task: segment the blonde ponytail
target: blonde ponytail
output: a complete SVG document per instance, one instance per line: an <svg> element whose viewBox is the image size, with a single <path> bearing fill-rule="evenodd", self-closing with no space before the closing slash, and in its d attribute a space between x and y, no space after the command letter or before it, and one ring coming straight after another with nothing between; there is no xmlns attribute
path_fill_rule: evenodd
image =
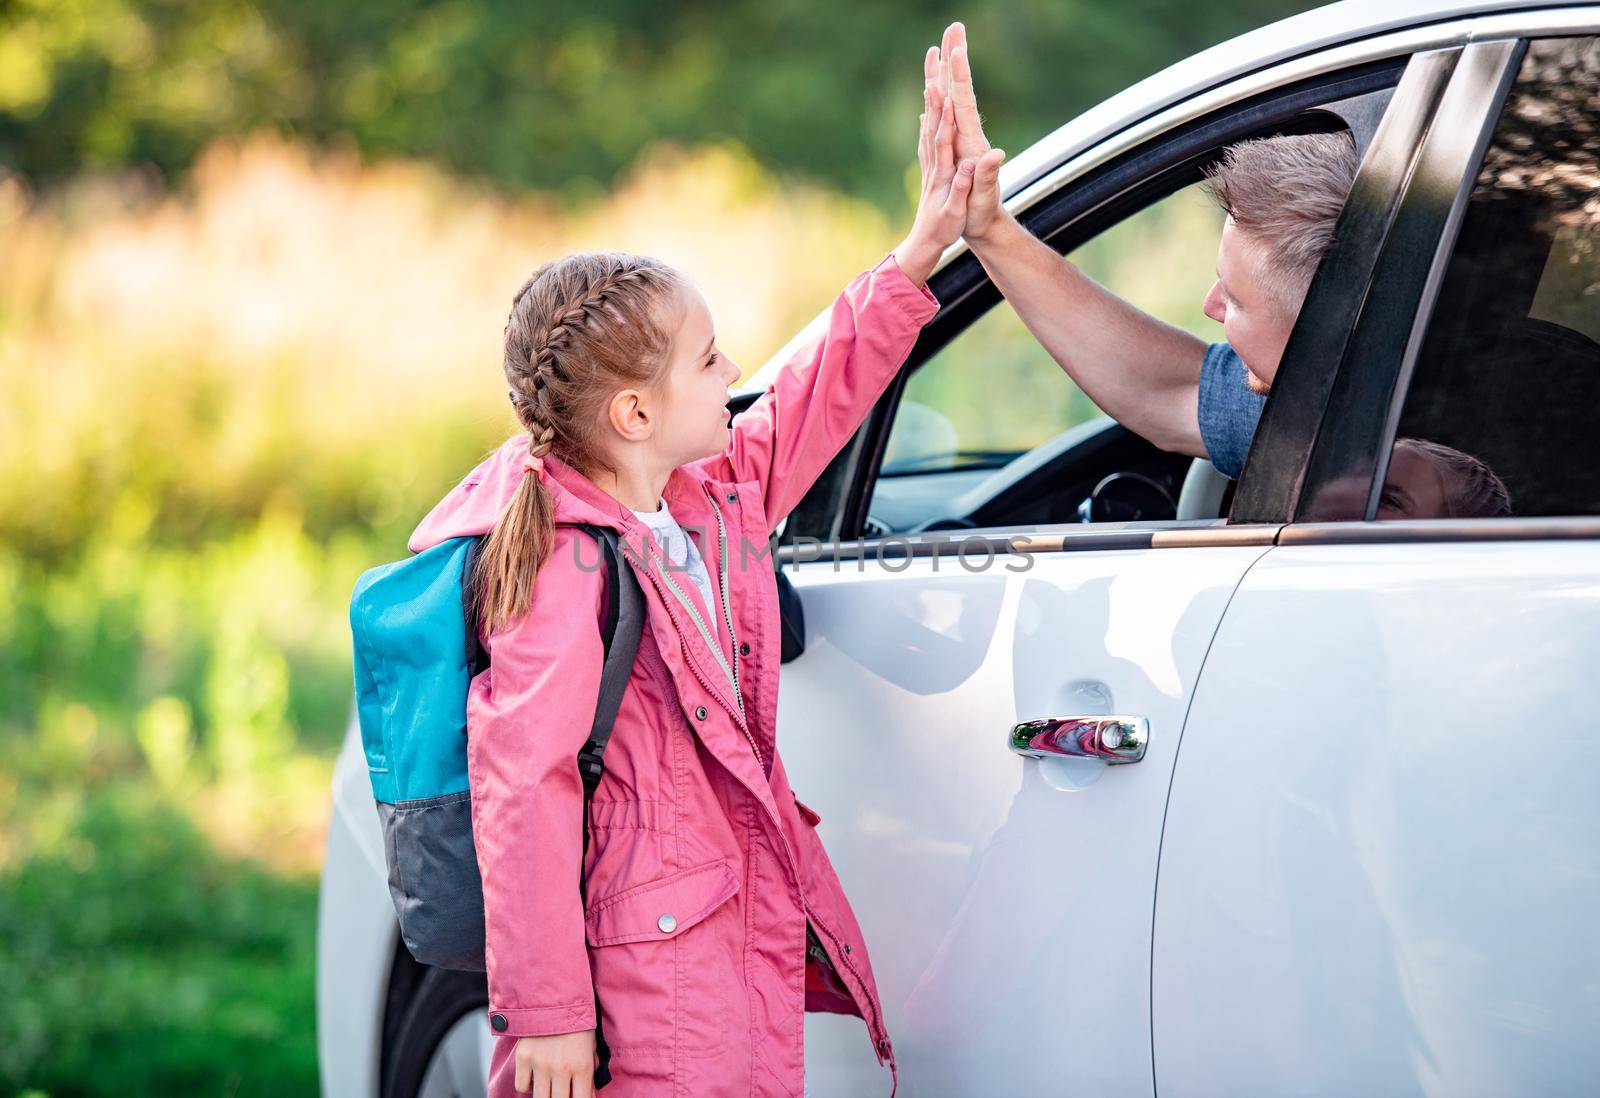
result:
<svg viewBox="0 0 1600 1098"><path fill-rule="evenodd" d="M551 452L587 476L604 465L597 446L607 404L620 388L654 386L665 376L684 276L656 259L619 253L578 253L542 266L518 290L505 330L504 370L514 411L529 436L529 460L535 467ZM537 468L528 471L479 553L470 596L483 629L499 629L529 610L537 574L554 547L553 503Z"/></svg>
<svg viewBox="0 0 1600 1098"><path fill-rule="evenodd" d="M487 629L499 628L526 611L530 604L537 572L552 550L554 533L553 508L549 493L534 473L525 476L480 552L474 574L474 602L477 620Z"/></svg>

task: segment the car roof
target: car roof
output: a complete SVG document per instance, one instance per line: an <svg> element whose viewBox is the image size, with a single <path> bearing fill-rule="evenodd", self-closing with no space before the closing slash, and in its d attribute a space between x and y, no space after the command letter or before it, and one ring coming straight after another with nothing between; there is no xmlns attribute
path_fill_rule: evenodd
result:
<svg viewBox="0 0 1600 1098"><path fill-rule="evenodd" d="M1013 196L1066 161L1163 110L1240 77L1306 55L1396 31L1495 12L1547 8L1588 8L1585 2L1511 0L1340 0L1253 30L1188 57L1115 94L1061 126L1006 162L1000 182L1002 195ZM820 315L734 391L736 396L762 391L791 352L819 330ZM981 96L983 43L978 41L977 80Z"/></svg>
<svg viewBox="0 0 1600 1098"><path fill-rule="evenodd" d="M1108 98L1041 139L1008 164L1003 193L1012 194L1058 164L1159 111L1239 77L1291 59L1401 29L1500 11L1576 5L1508 0L1342 0L1264 26L1194 54Z"/></svg>

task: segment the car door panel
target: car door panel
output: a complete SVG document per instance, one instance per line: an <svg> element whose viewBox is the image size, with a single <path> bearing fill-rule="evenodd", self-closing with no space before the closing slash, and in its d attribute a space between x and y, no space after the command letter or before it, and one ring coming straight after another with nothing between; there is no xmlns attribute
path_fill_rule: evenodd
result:
<svg viewBox="0 0 1600 1098"><path fill-rule="evenodd" d="M812 563L791 576L807 607L808 651L785 669L778 726L794 787L822 816L821 832L866 933L906 1089L913 1094L1042 1093L1065 1084L1094 1094L1151 1094L1148 1005L1149 918L1161 821L1179 729L1211 635L1240 576L1266 549L1261 545L1073 551L1068 550L996 557L989 569L970 571L952 556ZM1020 719L1126 713L1149 719L1149 748L1142 762L1114 767L1095 762L1025 760L1009 751L1006 735ZM868 1093L878 1071L858 1026L815 1015L808 1020L807 1069L814 1093Z"/></svg>
<svg viewBox="0 0 1600 1098"><path fill-rule="evenodd" d="M1600 1058L1600 952L1588 923L1600 894L1600 681L1600 567L1592 404L1569 398L1593 348L1538 310L1581 325L1595 270L1575 242L1547 299L1536 294L1567 224L1594 226L1582 210L1596 166L1592 140L1600 62L1593 38L1499 39L1468 45L1428 129L1368 293L1382 308L1362 310L1336 378L1328 416L1305 469L1296 521L1242 583L1217 633L1186 724L1164 832L1155 917L1152 1014L1157 1083L1164 1094L1592 1094ZM1524 359L1505 350L1530 319L1584 353Z"/></svg>
<svg viewBox="0 0 1600 1098"><path fill-rule="evenodd" d="M1600 952L1590 922L1600 903L1600 682L1600 571L1593 541L1280 546L1241 583L1216 636L1183 735L1162 848L1154 934L1153 1027L1157 1084L1163 1096L1230 1094L1589 1094L1600 1071Z"/></svg>

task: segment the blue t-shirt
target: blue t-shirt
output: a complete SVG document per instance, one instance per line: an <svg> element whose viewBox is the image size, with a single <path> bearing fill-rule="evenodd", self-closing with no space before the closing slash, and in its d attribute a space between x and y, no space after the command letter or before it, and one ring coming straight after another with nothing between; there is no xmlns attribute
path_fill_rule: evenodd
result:
<svg viewBox="0 0 1600 1098"><path fill-rule="evenodd" d="M1208 344L1203 361L1198 390L1198 419L1201 436L1212 464L1228 478L1237 479L1241 473L1266 398L1251 391L1246 384L1247 372L1242 361L1227 342Z"/></svg>

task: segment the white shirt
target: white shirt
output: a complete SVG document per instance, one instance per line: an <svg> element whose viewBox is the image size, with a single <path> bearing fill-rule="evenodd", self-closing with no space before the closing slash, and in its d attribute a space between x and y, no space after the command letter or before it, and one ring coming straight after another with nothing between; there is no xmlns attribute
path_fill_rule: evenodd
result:
<svg viewBox="0 0 1600 1098"><path fill-rule="evenodd" d="M707 567L693 541L671 513L663 498L659 510L652 512L632 510L633 515L648 526L671 566L671 578L681 583L685 574L692 580L702 596L713 634L720 636L721 622L721 609L713 590Z"/></svg>

